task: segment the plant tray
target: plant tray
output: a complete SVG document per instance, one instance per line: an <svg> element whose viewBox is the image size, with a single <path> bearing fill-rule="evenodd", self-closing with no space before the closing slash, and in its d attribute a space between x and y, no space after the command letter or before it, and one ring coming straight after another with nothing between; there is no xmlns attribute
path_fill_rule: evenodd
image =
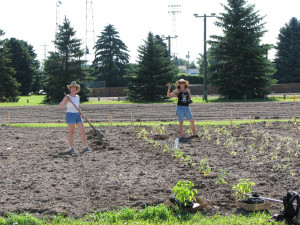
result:
<svg viewBox="0 0 300 225"><path fill-rule="evenodd" d="M248 211L265 210L269 210L270 206L270 202L267 202L267 201L263 203L254 204L250 204L239 201L236 202L237 206L237 207L242 208Z"/></svg>
<svg viewBox="0 0 300 225"><path fill-rule="evenodd" d="M169 138L169 135L153 135L153 139L160 139L160 140Z"/></svg>
<svg viewBox="0 0 300 225"><path fill-rule="evenodd" d="M207 208L208 205L206 201L203 199L199 197L194 197L196 198L196 202L194 204L192 208L179 207L180 210L188 212L195 212L201 210L205 208ZM177 209L177 205L174 204L168 199L167 203L165 204L175 209L176 207Z"/></svg>

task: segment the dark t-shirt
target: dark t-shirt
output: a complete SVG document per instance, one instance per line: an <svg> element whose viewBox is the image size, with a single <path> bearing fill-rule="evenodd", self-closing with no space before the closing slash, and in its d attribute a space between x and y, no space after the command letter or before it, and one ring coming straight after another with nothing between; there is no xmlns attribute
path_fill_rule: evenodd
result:
<svg viewBox="0 0 300 225"><path fill-rule="evenodd" d="M179 92L177 96L178 98L178 100L177 105L182 106L189 106L189 97L188 92Z"/></svg>

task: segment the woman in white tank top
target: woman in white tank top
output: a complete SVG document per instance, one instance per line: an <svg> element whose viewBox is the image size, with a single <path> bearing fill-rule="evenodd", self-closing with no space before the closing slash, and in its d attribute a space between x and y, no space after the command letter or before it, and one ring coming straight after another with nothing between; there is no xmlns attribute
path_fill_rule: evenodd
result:
<svg viewBox="0 0 300 225"><path fill-rule="evenodd" d="M89 149L86 143L85 131L82 119L80 114L76 108L75 109L74 105L79 109L80 99L79 95L75 94L80 91L80 85L78 84L74 81L72 81L70 85L67 85L68 89L70 90L70 94L69 94L63 98L62 102L58 105L60 109L64 107L66 105L67 109L66 114L66 123L68 124L69 132L68 139L69 147L69 151L62 153L65 154L76 154L76 152L73 146L73 138L75 130L75 124L80 132L83 149L81 153L92 150L90 149ZM70 100L75 104L73 105L70 101ZM81 116L85 119L84 115Z"/></svg>

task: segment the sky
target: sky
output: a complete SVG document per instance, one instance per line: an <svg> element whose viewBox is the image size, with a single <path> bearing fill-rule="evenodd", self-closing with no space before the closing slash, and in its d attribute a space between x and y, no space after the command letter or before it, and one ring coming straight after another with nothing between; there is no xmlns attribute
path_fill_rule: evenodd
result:
<svg viewBox="0 0 300 225"><path fill-rule="evenodd" d="M120 39L125 43L128 48L130 56L130 62L136 63L138 52L138 46L144 45L144 42L147 38L149 31L156 35L172 36L177 35L177 38L171 38L171 52L176 54L177 57L196 62L199 53L203 53L204 27L204 22L203 18L195 18L194 14L201 16L213 13L218 14L224 12L224 8L221 4L226 4L228 0L114 0L60 0L61 4L56 0L0 0L0 29L5 31L4 39L13 37L27 42L33 46L39 60L41 60L48 56L48 51L54 51L54 47L53 40L55 39L56 23L61 23L65 16L74 28L76 32L76 37L81 39L83 44L81 48L85 48L86 44L91 49L94 42L108 24L112 24L119 33ZM254 5L260 16L264 16L265 28L267 31L262 39L262 43L272 44L276 45L278 35L280 30L293 16L300 20L300 0L248 0L247 4ZM222 35L222 30L214 25L216 17L207 18L207 40L210 35ZM168 11L175 11L169 5L181 5L175 9L179 12L174 15ZM275 55L275 50L269 51L269 58L273 59ZM92 60L88 56L87 60Z"/></svg>

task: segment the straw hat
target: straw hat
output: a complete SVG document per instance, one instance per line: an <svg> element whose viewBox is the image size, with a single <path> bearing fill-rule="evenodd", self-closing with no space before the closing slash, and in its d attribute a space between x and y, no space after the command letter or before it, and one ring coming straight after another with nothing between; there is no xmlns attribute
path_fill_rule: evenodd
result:
<svg viewBox="0 0 300 225"><path fill-rule="evenodd" d="M189 81L182 79L176 81L176 86L179 86L180 82L183 82L187 85L185 86L189 86Z"/></svg>
<svg viewBox="0 0 300 225"><path fill-rule="evenodd" d="M76 93L78 93L80 90L80 85L78 84L74 81L72 81L70 85L67 85L67 88L70 90L71 87L76 87L77 89Z"/></svg>

